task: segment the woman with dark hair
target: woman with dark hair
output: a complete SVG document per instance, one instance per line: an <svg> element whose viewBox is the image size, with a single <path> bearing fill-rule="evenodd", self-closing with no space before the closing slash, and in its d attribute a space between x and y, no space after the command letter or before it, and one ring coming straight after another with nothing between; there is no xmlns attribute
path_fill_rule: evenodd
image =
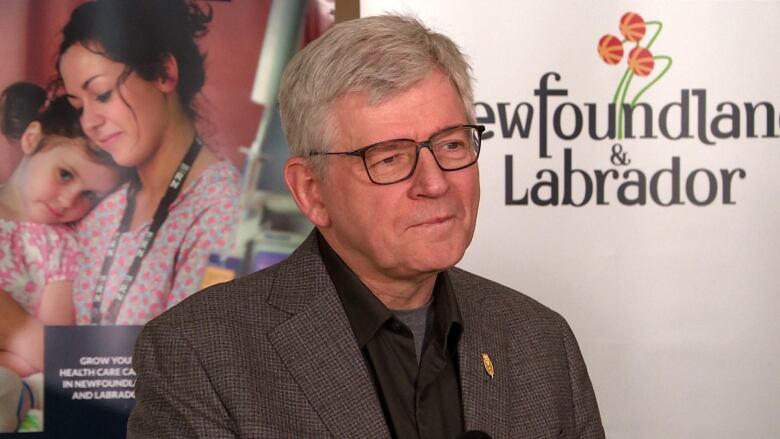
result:
<svg viewBox="0 0 780 439"><path fill-rule="evenodd" d="M71 103L82 112L81 123L85 134L120 165L134 168L138 176L98 206L78 227L83 259L74 287L77 324L142 324L198 290L209 253L228 250L237 224L237 201L239 197L239 175L230 163L220 159L203 143L196 130L197 112L193 103L205 80L204 56L194 41L205 34L212 15L186 0L94 0L76 7L64 29L57 65L59 81Z"/></svg>

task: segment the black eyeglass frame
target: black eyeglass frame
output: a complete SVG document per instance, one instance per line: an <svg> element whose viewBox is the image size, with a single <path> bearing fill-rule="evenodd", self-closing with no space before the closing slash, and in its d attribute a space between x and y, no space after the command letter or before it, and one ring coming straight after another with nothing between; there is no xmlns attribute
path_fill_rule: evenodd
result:
<svg viewBox="0 0 780 439"><path fill-rule="evenodd" d="M419 159L420 150L424 148L428 148L438 167L443 171L448 172L455 171L467 168L475 164L478 160L481 149L482 134L487 128L483 125L462 124L457 126L449 127L435 133L427 140L419 142L413 139L394 139L378 142L352 151L342 152L327 152L313 151L309 153L309 156L322 155L342 155L359 157L362 159L366 173L372 183L379 185L388 185L397 183L409 179L415 172ZM410 171L407 175L397 180L390 182L378 182L373 179L369 171L366 159L366 153L371 148L391 142L399 142L397 141L412 142L416 144L416 148L415 159ZM442 134L462 128L470 128L475 129L477 133L476 154L473 161L465 165L455 168L448 169L442 166L437 159L432 147L433 146L432 139Z"/></svg>

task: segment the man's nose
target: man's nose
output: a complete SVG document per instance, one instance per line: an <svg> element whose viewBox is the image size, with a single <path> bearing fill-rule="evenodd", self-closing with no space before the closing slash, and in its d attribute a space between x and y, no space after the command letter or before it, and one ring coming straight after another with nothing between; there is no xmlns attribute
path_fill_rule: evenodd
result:
<svg viewBox="0 0 780 439"><path fill-rule="evenodd" d="M415 196L436 197L443 195L447 191L449 184L444 172L438 165L433 154L429 148L421 148L418 159L417 165L413 176Z"/></svg>

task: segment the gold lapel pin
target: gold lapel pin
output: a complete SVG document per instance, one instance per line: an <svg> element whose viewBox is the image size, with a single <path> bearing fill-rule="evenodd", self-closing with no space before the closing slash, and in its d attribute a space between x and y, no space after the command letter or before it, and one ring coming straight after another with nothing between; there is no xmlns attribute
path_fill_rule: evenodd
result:
<svg viewBox="0 0 780 439"><path fill-rule="evenodd" d="M483 364L485 369L487 373L491 378L492 380L494 377L494 367L492 362L490 358L486 352L483 352L482 355Z"/></svg>

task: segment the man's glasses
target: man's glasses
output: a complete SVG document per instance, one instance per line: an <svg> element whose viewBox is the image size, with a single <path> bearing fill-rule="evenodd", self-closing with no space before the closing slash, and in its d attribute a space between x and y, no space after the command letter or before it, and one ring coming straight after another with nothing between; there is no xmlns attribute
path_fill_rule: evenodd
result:
<svg viewBox="0 0 780 439"><path fill-rule="evenodd" d="M466 168L477 162L480 150L482 134L486 127L479 125L462 125L443 130L435 134L427 141L419 142L409 139L399 139L384 141L348 152L312 152L308 155L344 155L361 157L370 180L376 184L384 185L396 183L410 178L415 171L421 149L428 148L431 152L439 168L444 171L454 171Z"/></svg>

